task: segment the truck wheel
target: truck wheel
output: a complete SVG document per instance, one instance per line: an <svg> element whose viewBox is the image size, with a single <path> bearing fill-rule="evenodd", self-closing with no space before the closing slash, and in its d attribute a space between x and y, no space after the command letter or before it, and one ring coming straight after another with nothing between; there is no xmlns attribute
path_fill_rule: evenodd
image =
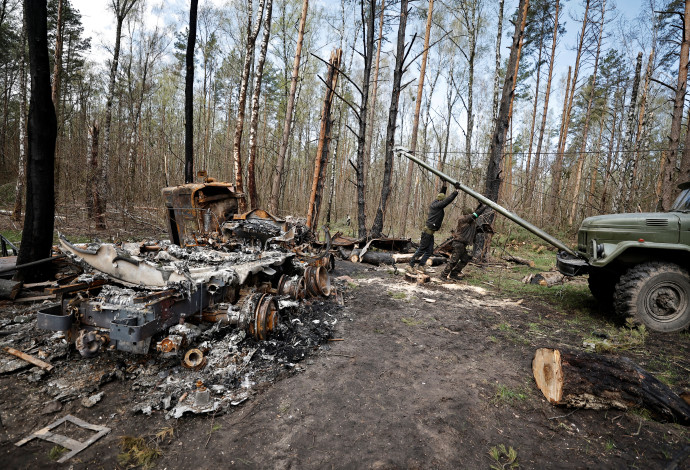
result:
<svg viewBox="0 0 690 470"><path fill-rule="evenodd" d="M622 275L615 289L614 298L614 305L617 313L624 317L634 316L636 320L640 321L652 330L662 332L673 332L682 330L690 326L690 276L687 271L672 263L656 262L649 262L635 266Z"/></svg>
<svg viewBox="0 0 690 470"><path fill-rule="evenodd" d="M588 284L590 291L595 299L601 304L606 307L612 307L613 301L615 287L621 276L617 273L599 268L591 268L589 273Z"/></svg>

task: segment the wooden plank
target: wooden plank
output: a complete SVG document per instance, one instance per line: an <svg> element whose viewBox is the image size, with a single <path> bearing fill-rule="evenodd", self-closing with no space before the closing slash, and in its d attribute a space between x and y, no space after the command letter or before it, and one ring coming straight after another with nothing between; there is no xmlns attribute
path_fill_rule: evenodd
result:
<svg viewBox="0 0 690 470"><path fill-rule="evenodd" d="M91 282L83 282L57 287L45 289L45 291L51 294L56 294L72 292L80 290L84 290L105 285L106 281L102 279L98 279Z"/></svg>
<svg viewBox="0 0 690 470"><path fill-rule="evenodd" d="M57 295L54 294L50 295L46 295L38 296L26 297L16 298L15 297L14 302L33 302L38 301L55 299Z"/></svg>
<svg viewBox="0 0 690 470"><path fill-rule="evenodd" d="M6 347L5 351L10 354L20 358L45 370L50 371L54 366L46 362L25 353L10 347Z"/></svg>

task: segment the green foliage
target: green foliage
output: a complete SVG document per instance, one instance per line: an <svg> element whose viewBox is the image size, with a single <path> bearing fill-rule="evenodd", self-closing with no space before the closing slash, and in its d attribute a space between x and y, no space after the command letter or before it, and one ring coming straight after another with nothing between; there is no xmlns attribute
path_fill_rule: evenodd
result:
<svg viewBox="0 0 690 470"><path fill-rule="evenodd" d="M387 294L391 296L394 299L398 300L402 300L406 299L407 296L406 293L402 292L394 292L388 291Z"/></svg>
<svg viewBox="0 0 690 470"><path fill-rule="evenodd" d="M401 320L405 325L410 326L415 326L419 325L423 323L421 320L417 320L411 319L404 317L402 317Z"/></svg>
<svg viewBox="0 0 690 470"><path fill-rule="evenodd" d="M164 454L158 445L165 440L174 438L174 428L171 426L162 429L152 435L135 437L131 436L121 436L119 445L122 452L117 456L118 464L128 467L140 467L145 470L153 468L155 461ZM216 429L212 428L212 432L221 428Z"/></svg>
<svg viewBox="0 0 690 470"><path fill-rule="evenodd" d="M68 449L58 445L56 445L49 450L48 456L50 460L55 461L59 460L64 454L68 452Z"/></svg>
<svg viewBox="0 0 690 470"><path fill-rule="evenodd" d="M495 394L491 401L494 404L512 404L516 402L526 400L528 396L525 390L521 388L519 389L512 388L502 384L499 384Z"/></svg>
<svg viewBox="0 0 690 470"><path fill-rule="evenodd" d="M584 340L583 344L593 349L597 352L609 352L617 350L629 350L643 347L648 334L645 325L635 325L634 321L631 317L626 320L626 325L620 328L610 328L604 333L598 332L590 336Z"/></svg>
<svg viewBox="0 0 690 470"><path fill-rule="evenodd" d="M488 453L491 458L494 462L490 467L493 470L515 469L519 467L519 463L517 461L517 451L511 446L506 447L503 443L499 445L491 447Z"/></svg>

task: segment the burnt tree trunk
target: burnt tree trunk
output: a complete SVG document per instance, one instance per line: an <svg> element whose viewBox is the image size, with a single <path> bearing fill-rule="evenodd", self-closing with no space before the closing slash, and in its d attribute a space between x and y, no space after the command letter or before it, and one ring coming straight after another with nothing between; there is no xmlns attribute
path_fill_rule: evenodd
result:
<svg viewBox="0 0 690 470"><path fill-rule="evenodd" d="M376 0L368 0L369 12L365 14L364 1L362 1L360 8L362 20L362 27L364 28L363 41L363 50L362 55L364 63L361 94L361 100L359 109L357 139L356 178L357 176L357 204L358 234L359 238L366 238L367 234L365 204L365 196L366 182L364 178L365 155L364 155L366 135L367 128L369 84L373 59L374 37L375 9Z"/></svg>
<svg viewBox="0 0 690 470"><path fill-rule="evenodd" d="M405 49L405 34L408 12L408 0L401 0L400 18L397 39L396 58L393 78L391 102L389 110L386 138L384 168L383 181L380 200L371 230L371 237L376 238L381 237L383 229L385 215L391 190L392 173L393 163L393 151L395 143L395 136L399 99L401 88L401 82L404 71L404 62L407 55Z"/></svg>
<svg viewBox="0 0 690 470"><path fill-rule="evenodd" d="M532 363L533 373L537 386L552 404L578 408L599 410L613 408L625 410L630 408L641 407L648 409L659 420L675 422L686 425L690 424L690 405L657 379L628 358L619 358L577 351L565 351L556 349L540 348L535 353Z"/></svg>
<svg viewBox="0 0 690 470"><path fill-rule="evenodd" d="M57 126L55 111L51 96L50 71L47 37L47 13L46 0L24 0L24 10L28 42L31 82L31 93L29 110L28 131L27 191L25 217L22 234L22 240L17 260L18 266L49 257L51 253L54 223L54 157ZM19 270L16 277L21 280L39 280L45 275L42 269L29 268Z"/></svg>
<svg viewBox="0 0 690 470"><path fill-rule="evenodd" d="M193 111L194 113L193 100L194 70L194 50L196 39L197 13L198 0L191 0L189 22L189 29L186 53L185 98L185 162L184 177L185 183L192 183L194 180L194 173L193 164L194 160L193 143L194 136L193 127Z"/></svg>
<svg viewBox="0 0 690 470"><path fill-rule="evenodd" d="M374 75L371 86L372 88L369 109L368 122L373 123L375 119L376 108L380 67L380 59L383 36L383 32L385 9L385 0L381 0L381 10L379 16L379 25L377 43L377 49L374 67ZM363 178L366 184L368 177L371 159L371 149L373 138L374 125L369 125L366 132L364 155L364 174Z"/></svg>
<svg viewBox="0 0 690 470"><path fill-rule="evenodd" d="M515 30L509 56L499 109L489 150L489 159L485 183L484 195L493 201L497 201L501 186L501 163L506 134L510 118L510 109L515 88L516 72L518 68L519 50L524 33L527 12L529 5L529 0L520 0L518 9L519 15L515 24ZM490 234L478 233L474 242L474 255L484 255L487 251L490 241ZM487 223L491 224L496 214L492 211L487 217Z"/></svg>
<svg viewBox="0 0 690 470"><path fill-rule="evenodd" d="M424 47L419 77L412 132L410 148L410 152L414 154L416 151L418 135L419 119L423 94L423 90L427 60L433 11L433 0L429 0L429 5L427 14L427 18L424 42ZM410 196L414 166L414 162L410 160L407 167L407 174L405 182L403 202L402 234L406 234Z"/></svg>
<svg viewBox="0 0 690 470"><path fill-rule="evenodd" d="M316 229L318 222L321 202L326 170L328 162L329 145L331 138L331 129L332 125L331 110L335 89L337 83L342 53L341 49L332 51L328 68L327 77L325 81L326 87L326 91L323 103L321 115L321 125L317 150L315 160L315 164L309 203L307 214L307 228Z"/></svg>

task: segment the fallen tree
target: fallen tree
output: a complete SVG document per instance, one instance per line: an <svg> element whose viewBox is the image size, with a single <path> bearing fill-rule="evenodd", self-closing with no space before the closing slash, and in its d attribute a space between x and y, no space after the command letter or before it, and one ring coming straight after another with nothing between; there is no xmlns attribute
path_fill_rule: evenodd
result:
<svg viewBox="0 0 690 470"><path fill-rule="evenodd" d="M362 256L362 249L357 249L347 250L342 247L338 247L339 254L343 259L352 261L353 262L357 262L370 264L378 266L379 265L384 264L391 265L396 263L390 253L366 251Z"/></svg>
<svg viewBox="0 0 690 470"><path fill-rule="evenodd" d="M537 386L552 404L578 408L599 410L613 408L624 410L636 407L647 408L657 420L676 422L685 425L690 425L690 405L661 382L628 358L619 358L590 353L546 348L539 348L535 353L532 363L533 373Z"/></svg>

